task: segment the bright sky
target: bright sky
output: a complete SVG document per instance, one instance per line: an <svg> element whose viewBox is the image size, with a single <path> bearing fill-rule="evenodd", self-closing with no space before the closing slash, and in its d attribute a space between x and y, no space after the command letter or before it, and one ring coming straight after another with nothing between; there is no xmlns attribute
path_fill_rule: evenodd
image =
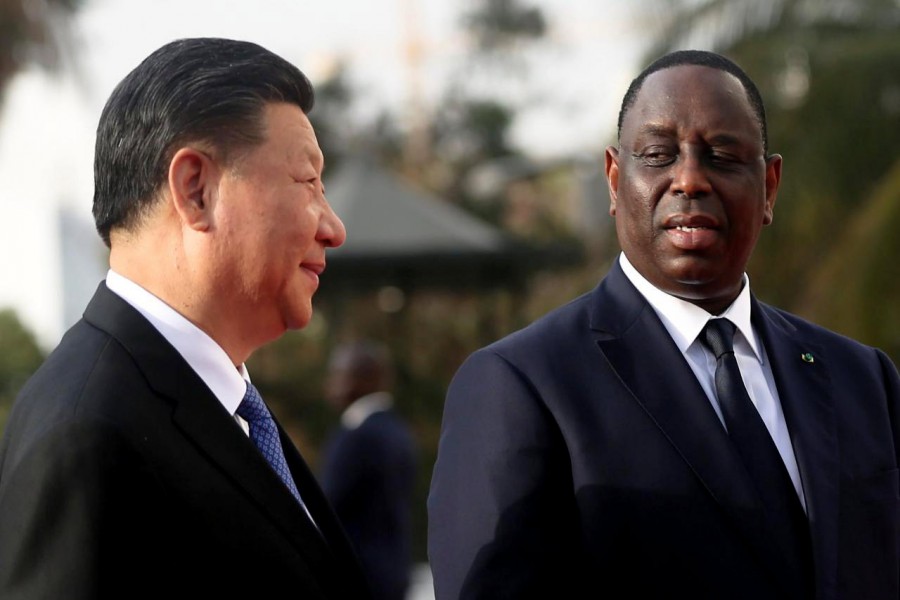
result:
<svg viewBox="0 0 900 600"><path fill-rule="evenodd" d="M115 85L150 52L175 38L201 36L229 37L257 42L299 66L316 84L339 59L349 64L351 82L364 96L372 114L383 105L402 117L407 113L416 81L426 108L435 104L453 74L458 74L465 45L458 18L473 5L472 0L153 0L87 0L76 18L71 58L61 76L53 77L34 69L13 79L0 112L0 207L5 217L0 224L0 307L13 306L46 346L52 346L77 314L70 308L82 306L96 285L93 275L77 290L63 289L63 256L81 263L103 264L103 248L80 241L76 248L60 244L58 211L65 209L89 231L94 130L104 102ZM509 86L519 104L529 103L516 122L514 142L537 158L581 153L600 155L613 131L620 97L638 68L648 29L651 0L529 0L543 9L550 26L547 38L535 50L527 84ZM421 44L423 54L416 70L407 62L405 49L412 39Z"/></svg>

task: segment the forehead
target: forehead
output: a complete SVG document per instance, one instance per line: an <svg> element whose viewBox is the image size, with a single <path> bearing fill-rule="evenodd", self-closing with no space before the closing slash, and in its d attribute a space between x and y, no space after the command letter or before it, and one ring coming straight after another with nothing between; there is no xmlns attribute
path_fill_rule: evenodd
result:
<svg viewBox="0 0 900 600"><path fill-rule="evenodd" d="M286 103L272 103L267 105L264 114L266 142L263 144L270 149L278 148L286 160L297 160L302 159L310 161L317 167L321 167L324 161L313 127L308 117L297 105Z"/></svg>
<svg viewBox="0 0 900 600"><path fill-rule="evenodd" d="M646 130L669 130L680 133L727 133L731 135L754 137L761 141L761 128L742 84L736 77L722 70L698 65L679 65L652 73L644 81L632 107L626 114L622 129L622 138L637 135Z"/></svg>

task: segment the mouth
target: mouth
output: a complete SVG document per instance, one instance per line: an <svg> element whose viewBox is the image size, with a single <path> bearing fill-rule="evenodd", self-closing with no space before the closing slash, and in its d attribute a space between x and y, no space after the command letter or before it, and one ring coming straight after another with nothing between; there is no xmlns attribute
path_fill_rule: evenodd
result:
<svg viewBox="0 0 900 600"><path fill-rule="evenodd" d="M309 271L311 271L317 275L321 275L325 268L325 263L301 263L299 266Z"/></svg>
<svg viewBox="0 0 900 600"><path fill-rule="evenodd" d="M299 268L311 278L316 286L318 286L319 280L319 276L325 271L325 262L320 263L300 263Z"/></svg>
<svg viewBox="0 0 900 600"><path fill-rule="evenodd" d="M713 246L720 239L720 232L719 223L710 216L698 214L691 215L679 214L668 218L663 226L666 236L673 246L681 250L693 251L704 250Z"/></svg>

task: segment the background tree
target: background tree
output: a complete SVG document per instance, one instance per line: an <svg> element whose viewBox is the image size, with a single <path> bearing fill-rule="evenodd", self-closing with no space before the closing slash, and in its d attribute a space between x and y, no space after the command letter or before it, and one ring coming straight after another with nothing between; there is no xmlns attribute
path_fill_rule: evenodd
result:
<svg viewBox="0 0 900 600"><path fill-rule="evenodd" d="M10 408L20 388L41 363L44 357L33 334L26 329L19 320L14 311L6 309L0 311L0 434L4 429Z"/></svg>

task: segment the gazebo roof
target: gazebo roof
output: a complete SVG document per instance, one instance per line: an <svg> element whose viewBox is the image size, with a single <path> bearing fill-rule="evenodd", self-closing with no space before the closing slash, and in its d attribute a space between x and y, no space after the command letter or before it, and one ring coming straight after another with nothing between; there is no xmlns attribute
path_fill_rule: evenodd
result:
<svg viewBox="0 0 900 600"><path fill-rule="evenodd" d="M466 212L402 180L397 176L370 163L358 159L344 165L334 179L327 182L326 189L330 204L343 221L348 232L347 242L341 247L329 252L329 256L344 258L375 255L384 256L429 253L451 254L472 252L494 253L504 251L508 241L503 233Z"/></svg>
<svg viewBox="0 0 900 600"><path fill-rule="evenodd" d="M526 258L532 251L511 239L500 230L480 220L461 209L411 185L384 169L359 159L347 159L333 179L326 181L326 193L333 209L343 221L347 230L347 241L339 248L328 250L328 270L321 281L324 294L335 289L361 289L392 285L403 288L445 286L449 287L470 286L487 287L513 284L522 280Z"/></svg>

